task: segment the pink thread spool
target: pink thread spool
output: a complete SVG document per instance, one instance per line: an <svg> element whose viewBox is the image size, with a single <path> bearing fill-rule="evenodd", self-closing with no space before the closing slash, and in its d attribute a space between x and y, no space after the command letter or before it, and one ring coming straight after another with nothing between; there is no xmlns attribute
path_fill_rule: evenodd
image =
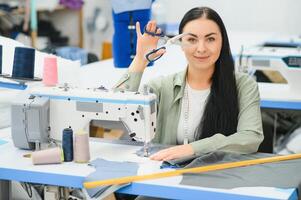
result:
<svg viewBox="0 0 301 200"><path fill-rule="evenodd" d="M45 57L44 60L43 78L43 84L46 86L55 86L57 84L58 80L57 63L57 58L55 57Z"/></svg>
<svg viewBox="0 0 301 200"><path fill-rule="evenodd" d="M62 162L62 152L60 148L58 147L54 147L56 148L52 148L38 151L33 152L31 156L32 157L32 161L34 165L43 164L57 164Z"/></svg>
<svg viewBox="0 0 301 200"><path fill-rule="evenodd" d="M80 131L76 133L74 139L74 161L78 163L85 163L89 162L90 158L89 141L89 134L85 132L81 131Z"/></svg>

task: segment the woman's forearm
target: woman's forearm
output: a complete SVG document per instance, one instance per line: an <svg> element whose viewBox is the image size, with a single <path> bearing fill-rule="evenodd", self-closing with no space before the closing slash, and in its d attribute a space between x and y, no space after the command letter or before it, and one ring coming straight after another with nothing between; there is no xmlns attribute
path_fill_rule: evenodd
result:
<svg viewBox="0 0 301 200"><path fill-rule="evenodd" d="M143 72L145 69L148 63L149 62L145 59L137 56L136 55L132 62L129 68L129 72Z"/></svg>

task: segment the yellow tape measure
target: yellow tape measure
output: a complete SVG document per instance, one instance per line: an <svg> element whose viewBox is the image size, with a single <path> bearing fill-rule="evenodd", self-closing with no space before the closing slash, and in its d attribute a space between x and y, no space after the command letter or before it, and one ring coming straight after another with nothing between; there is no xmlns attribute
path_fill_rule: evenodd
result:
<svg viewBox="0 0 301 200"><path fill-rule="evenodd" d="M172 171L155 173L151 174L132 176L130 176L119 178L110 179L98 181L86 182L83 183L83 186L88 189L94 188L107 185L111 185L131 183L131 182L148 180L152 179L156 179L168 177L181 175L185 173L199 173L212 171L233 168L247 166L260 164L267 163L277 162L289 160L299 159L301 158L301 154L290 154L292 155L277 156L262 158L242 161L232 162L212 165L192 168L176 170Z"/></svg>

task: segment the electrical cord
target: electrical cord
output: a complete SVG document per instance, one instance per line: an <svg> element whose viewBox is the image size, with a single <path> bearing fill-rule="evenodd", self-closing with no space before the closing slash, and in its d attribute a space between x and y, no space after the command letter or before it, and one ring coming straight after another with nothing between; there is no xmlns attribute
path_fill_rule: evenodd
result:
<svg viewBox="0 0 301 200"><path fill-rule="evenodd" d="M26 192L29 197L32 198L33 195L31 185L29 183L21 182L21 185Z"/></svg>

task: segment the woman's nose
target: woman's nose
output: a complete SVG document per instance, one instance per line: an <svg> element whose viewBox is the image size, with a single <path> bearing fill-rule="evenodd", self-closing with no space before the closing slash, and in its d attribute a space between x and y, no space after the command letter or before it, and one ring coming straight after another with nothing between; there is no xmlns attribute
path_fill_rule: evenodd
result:
<svg viewBox="0 0 301 200"><path fill-rule="evenodd" d="M199 40L197 44L197 51L198 53L202 53L206 52L206 47L204 41L200 40Z"/></svg>

